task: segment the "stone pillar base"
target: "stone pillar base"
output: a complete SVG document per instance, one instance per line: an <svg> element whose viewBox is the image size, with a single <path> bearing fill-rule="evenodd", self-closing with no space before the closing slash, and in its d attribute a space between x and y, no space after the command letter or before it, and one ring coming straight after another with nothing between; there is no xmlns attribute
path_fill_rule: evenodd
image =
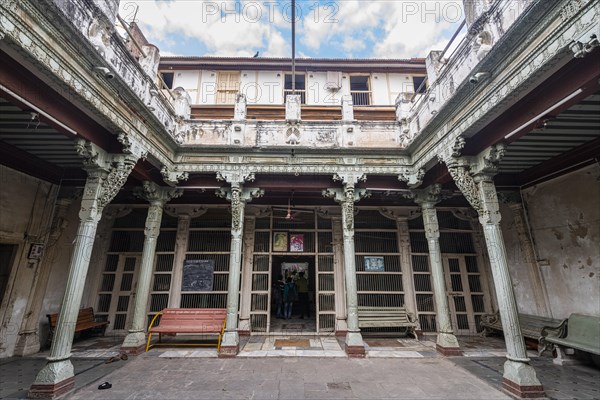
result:
<svg viewBox="0 0 600 400"><path fill-rule="evenodd" d="M417 340L422 340L424 337L424 332L422 330L418 329L415 330L415 335L417 336Z"/></svg>
<svg viewBox="0 0 600 400"><path fill-rule="evenodd" d="M366 356L365 347L363 346L352 346L346 345L345 348L346 354L347 352L348 357L353 358L365 358Z"/></svg>
<svg viewBox="0 0 600 400"><path fill-rule="evenodd" d="M234 345L236 346L221 346L218 355L219 358L233 358L238 354L239 350L239 345Z"/></svg>
<svg viewBox="0 0 600 400"><path fill-rule="evenodd" d="M63 395L67 393L73 389L75 384L75 380L73 376L60 382L52 384L33 384L30 389L28 393L28 398L37 399L43 398L46 399L53 399Z"/></svg>
<svg viewBox="0 0 600 400"><path fill-rule="evenodd" d="M436 350L441 354L445 356L462 356L463 354L462 350L458 347L444 347L437 344L436 346Z"/></svg>
<svg viewBox="0 0 600 400"><path fill-rule="evenodd" d="M14 354L16 356L25 356L37 353L41 350L41 346L37 332L27 332L19 335L19 338L15 347Z"/></svg>
<svg viewBox="0 0 600 400"><path fill-rule="evenodd" d="M505 390L511 394L517 396L521 398L545 398L545 393L542 385L532 386L522 386L505 378L504 377L502 385Z"/></svg>
<svg viewBox="0 0 600 400"><path fill-rule="evenodd" d="M119 349L121 354L132 355L138 355L144 352L145 352L145 344L137 346L123 346Z"/></svg>
<svg viewBox="0 0 600 400"><path fill-rule="evenodd" d="M335 332L335 336L344 337L347 335L347 331L343 330L338 330L336 331Z"/></svg>
<svg viewBox="0 0 600 400"><path fill-rule="evenodd" d="M238 335L241 336L250 336L251 334L252 333L248 330L239 330L238 328Z"/></svg>

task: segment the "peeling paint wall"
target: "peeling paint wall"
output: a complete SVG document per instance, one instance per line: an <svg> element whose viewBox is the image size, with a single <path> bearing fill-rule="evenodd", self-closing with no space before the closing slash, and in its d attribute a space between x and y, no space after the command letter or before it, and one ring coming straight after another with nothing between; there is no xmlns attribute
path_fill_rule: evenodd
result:
<svg viewBox="0 0 600 400"><path fill-rule="evenodd" d="M567 318L572 312L600 316L600 167L594 165L527 189L523 191L523 200L526 205L538 263L549 299L550 310L554 318ZM506 241L513 278L520 311L526 312L530 310L531 304L527 284L522 276L522 264L515 255L510 253L515 244L514 234L508 229Z"/></svg>
<svg viewBox="0 0 600 400"><path fill-rule="evenodd" d="M17 245L18 247L0 310L0 358L12 356L17 338L28 302L33 290L33 283L43 264L41 260L28 258L31 244L45 244L48 233L54 205L58 191L57 186L39 179L34 178L4 166L0 166L0 237L0 242Z"/></svg>

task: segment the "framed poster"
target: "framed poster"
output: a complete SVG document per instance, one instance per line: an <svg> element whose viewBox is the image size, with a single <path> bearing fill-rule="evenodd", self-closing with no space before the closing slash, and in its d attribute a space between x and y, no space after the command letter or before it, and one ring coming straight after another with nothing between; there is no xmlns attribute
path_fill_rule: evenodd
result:
<svg viewBox="0 0 600 400"><path fill-rule="evenodd" d="M184 260L181 292L195 291L213 291L214 260Z"/></svg>
<svg viewBox="0 0 600 400"><path fill-rule="evenodd" d="M374 272L384 272L384 257L364 257L364 267L365 271Z"/></svg>
<svg viewBox="0 0 600 400"><path fill-rule="evenodd" d="M290 252L303 252L304 250L304 235L302 234L291 234L290 237Z"/></svg>
<svg viewBox="0 0 600 400"><path fill-rule="evenodd" d="M288 250L288 236L287 232L274 232L273 237L273 251L278 252L287 252Z"/></svg>

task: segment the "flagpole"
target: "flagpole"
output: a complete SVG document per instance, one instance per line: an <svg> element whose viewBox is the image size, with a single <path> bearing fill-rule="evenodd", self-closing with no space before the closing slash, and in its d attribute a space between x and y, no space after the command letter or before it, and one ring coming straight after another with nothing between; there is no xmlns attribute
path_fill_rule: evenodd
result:
<svg viewBox="0 0 600 400"><path fill-rule="evenodd" d="M292 94L296 95L295 90L295 36L295 0L291 0L292 20Z"/></svg>

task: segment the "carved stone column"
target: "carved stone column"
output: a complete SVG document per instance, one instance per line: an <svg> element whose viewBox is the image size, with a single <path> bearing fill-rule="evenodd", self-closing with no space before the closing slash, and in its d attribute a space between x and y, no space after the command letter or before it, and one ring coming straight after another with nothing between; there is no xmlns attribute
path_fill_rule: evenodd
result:
<svg viewBox="0 0 600 400"><path fill-rule="evenodd" d="M422 211L426 237L428 242L429 260L437 314L438 328L438 333L436 343L436 349L445 356L455 356L462 355L458 341L454 333L452 328L443 267L439 239L440 236L439 227L435 205L440 199L441 189L441 185L434 185L424 190L415 190L412 195L415 202L421 206Z"/></svg>
<svg viewBox="0 0 600 400"><path fill-rule="evenodd" d="M231 226L231 250L229 268L227 307L226 329L222 339L219 357L232 357L238 354L239 348L238 319L240 277L242 241L242 236L244 221L244 212L245 204L253 198L262 196L264 191L257 189L243 189L243 181L254 181L254 174L244 174L240 172L226 172L217 174L217 180L225 180L231 184L231 189L220 188L216 193L218 196L223 197L231 202L232 225Z"/></svg>
<svg viewBox="0 0 600 400"><path fill-rule="evenodd" d="M62 197L56 201L52 223L46 246L46 250L41 263L38 267L39 269L32 284L33 290L33 294L27 305L24 318L15 349L15 355L20 356L24 356L36 353L40 351L41 346L39 334L39 324L40 314L51 269L51 265L55 258L57 253L57 243L68 223L66 219L66 215L69 207L75 199L80 193L74 193L72 196Z"/></svg>
<svg viewBox="0 0 600 400"><path fill-rule="evenodd" d="M240 320L238 332L241 335L250 335L251 330L250 319L251 301L252 279L252 271L254 252L256 217L253 215L245 217L244 239L243 240L244 251L243 253L244 257L242 269L242 280L240 302Z"/></svg>
<svg viewBox="0 0 600 400"><path fill-rule="evenodd" d="M333 180L341 180L344 184L343 190L337 189L326 189L322 192L325 197L332 198L336 201L341 204L342 212L342 220L344 244L344 265L346 288L347 318L348 329L345 342L347 354L351 357L365 357L364 343L360 331L358 324L358 305L356 271L355 261L354 238L354 203L369 194L365 189L355 190L355 184L360 180L366 180L365 175L353 174L349 173L343 176L335 175Z"/></svg>
<svg viewBox="0 0 600 400"><path fill-rule="evenodd" d="M174 198L181 196L183 192L182 190L170 188L162 188L151 182L145 181L142 188L138 188L135 192L136 196L144 199L150 202L144 230L145 237L138 279L131 327L121 346L121 352L136 355L142 352L146 343L146 320L147 308L150 291L155 255L157 241L160 231L163 210L164 204Z"/></svg>
<svg viewBox="0 0 600 400"><path fill-rule="evenodd" d="M491 267L507 349L507 360L504 365L503 384L504 389L520 397L544 397L544 390L536 375L534 368L529 364L530 360L527 356L524 340L521 331L513 288L507 262L506 251L500 225L501 218L495 185L492 178L497 171L497 164L503 155L505 148L501 145L495 145L485 151L477 157L460 157L460 151L464 145L464 139L460 138L453 147L451 156L445 158L448 169L456 184L479 215L479 220L483 230L490 261Z"/></svg>
<svg viewBox="0 0 600 400"><path fill-rule="evenodd" d="M88 176L85 186L79 216L80 222L73 249L65 291L48 362L44 368L39 372L29 392L29 397L36 398L56 397L70 391L74 386L74 373L73 366L70 360L72 343L77 319L96 231L97 225L104 208L114 197L121 188L138 160L139 156L131 155L111 155L104 153L99 147L80 139L77 143L77 152L84 157L84 163Z"/></svg>
<svg viewBox="0 0 600 400"><path fill-rule="evenodd" d="M344 255L343 248L343 232L341 216L332 216L332 234L333 246L334 268L335 300L336 322L335 331L337 336L346 336L348 331L347 322L347 317L345 281L344 273L345 269L343 259Z"/></svg>

